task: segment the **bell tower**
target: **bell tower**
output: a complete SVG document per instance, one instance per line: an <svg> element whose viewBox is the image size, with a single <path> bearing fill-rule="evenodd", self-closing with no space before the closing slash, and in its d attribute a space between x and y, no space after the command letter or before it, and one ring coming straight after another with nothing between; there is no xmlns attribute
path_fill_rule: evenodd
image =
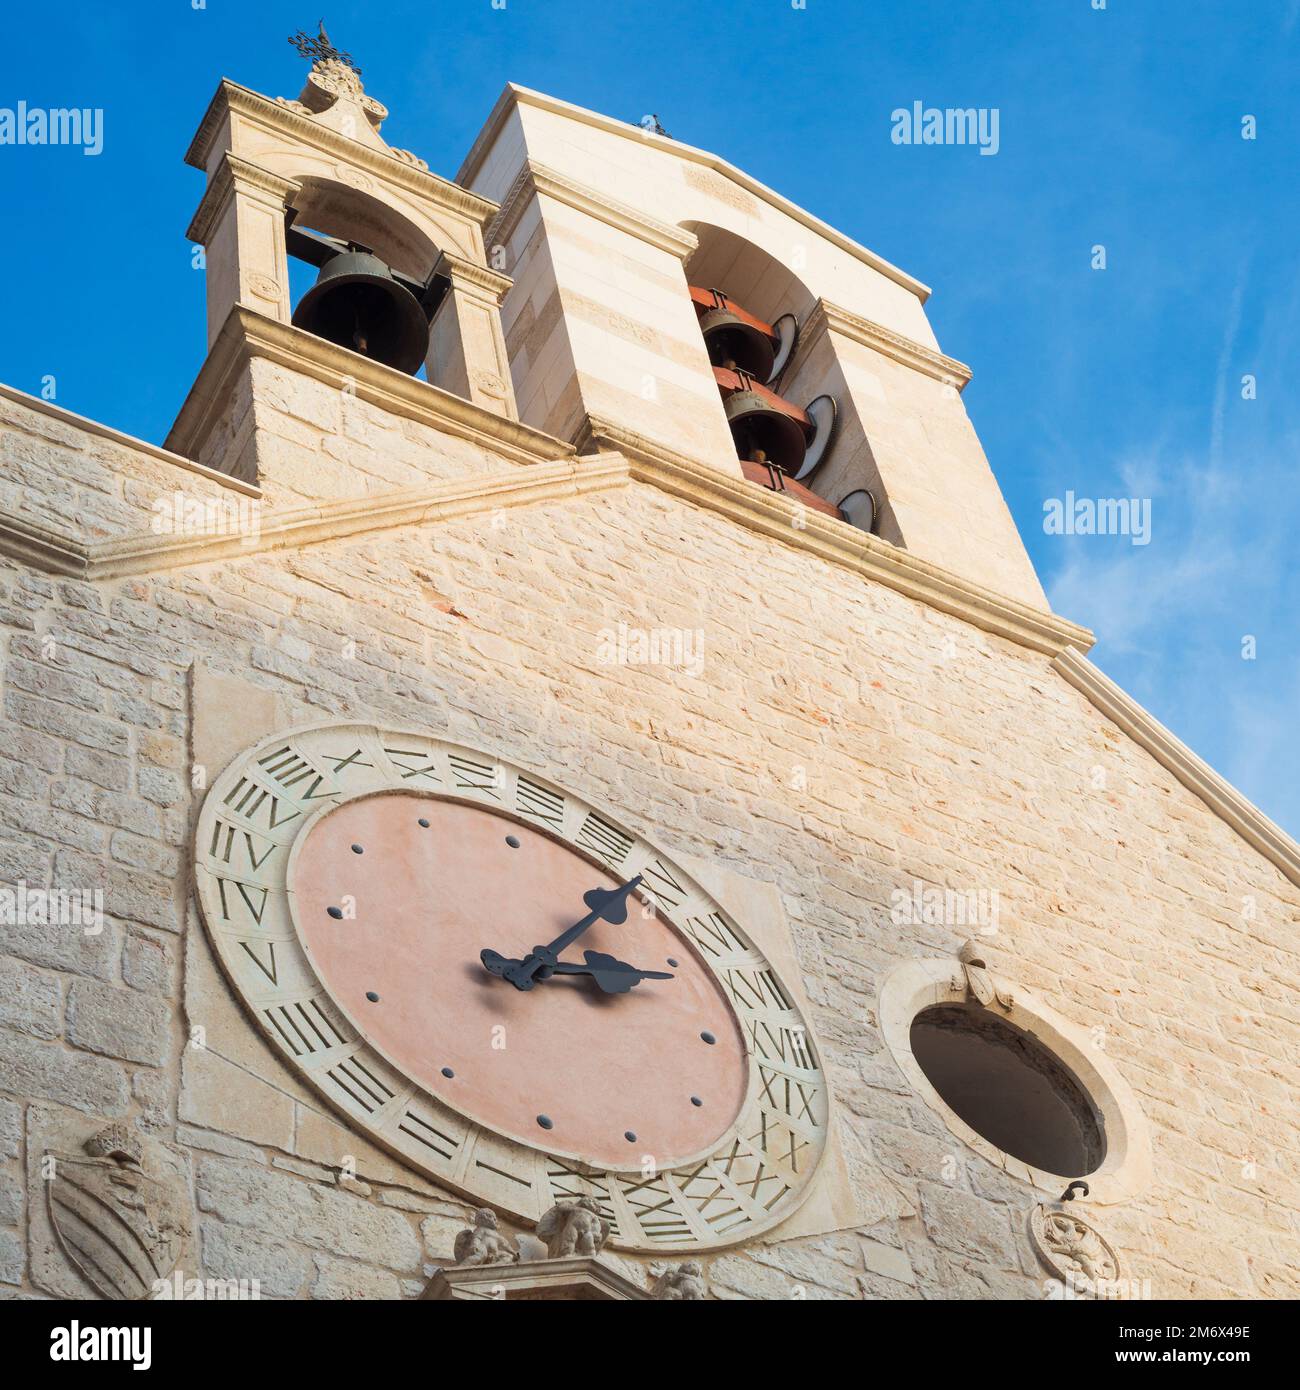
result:
<svg viewBox="0 0 1300 1390"><path fill-rule="evenodd" d="M409 393L425 383L396 384L385 372L413 375L423 369L430 389L454 396L507 422L519 419L499 310L512 281L487 265L482 228L499 212L496 204L430 172L424 159L389 145L380 132L388 110L365 91L357 64L331 43L322 26L316 37L300 33L291 41L312 63L298 98L270 98L223 79L186 154L186 162L206 173L206 187L187 234L205 248L209 361L167 440L170 448L253 481L264 472L240 430L248 401L215 398L232 384L218 379L213 356L306 356L319 367L327 360L341 389L365 395L350 379L361 372L377 391ZM288 261L295 256L317 266L320 278L295 307L291 296ZM326 353L322 343L343 349L348 358ZM277 346L272 353L260 341L268 336Z"/></svg>

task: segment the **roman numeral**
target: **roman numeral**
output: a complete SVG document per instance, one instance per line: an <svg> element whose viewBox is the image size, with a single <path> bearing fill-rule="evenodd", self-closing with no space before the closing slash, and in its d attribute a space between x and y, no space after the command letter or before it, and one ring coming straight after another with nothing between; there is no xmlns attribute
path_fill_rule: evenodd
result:
<svg viewBox="0 0 1300 1390"><path fill-rule="evenodd" d="M306 801L316 799L324 778L318 771L290 746L286 745L262 757L258 762L269 777L287 791ZM304 791L292 791L304 782L309 784ZM320 793L323 797L332 793Z"/></svg>
<svg viewBox="0 0 1300 1390"><path fill-rule="evenodd" d="M577 836L577 842L593 852L597 858L611 867L617 867L626 859L633 843L632 838L603 820L593 812L588 814Z"/></svg>
<svg viewBox="0 0 1300 1390"><path fill-rule="evenodd" d="M248 885L234 879L217 878L223 920L232 921L231 908L239 909L242 903L242 909L257 925L261 925L262 919L270 893L270 888L254 885Z"/></svg>
<svg viewBox="0 0 1300 1390"><path fill-rule="evenodd" d="M256 871L268 860L277 848L276 844L259 836L255 838L252 832L216 818L214 822L209 848L209 855L232 868L244 866L235 864L236 859L246 860L246 866Z"/></svg>

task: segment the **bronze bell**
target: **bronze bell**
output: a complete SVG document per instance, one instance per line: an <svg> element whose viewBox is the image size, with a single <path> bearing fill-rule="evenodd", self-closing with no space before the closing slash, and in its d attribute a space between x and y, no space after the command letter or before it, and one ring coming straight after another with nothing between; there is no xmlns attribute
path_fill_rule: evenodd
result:
<svg viewBox="0 0 1300 1390"><path fill-rule="evenodd" d="M429 323L419 302L409 290L393 278L388 265L368 251L342 251L324 264L315 285L302 297L291 319L294 326L408 374L416 372L428 353Z"/></svg>
<svg viewBox="0 0 1300 1390"><path fill-rule="evenodd" d="M738 316L724 300L724 306L712 309L701 315L699 322L711 363L716 366L727 366L730 362L761 382L767 382L771 377L775 360L777 343L755 325Z"/></svg>
<svg viewBox="0 0 1300 1390"><path fill-rule="evenodd" d="M765 461L792 476L798 474L804 461L807 443L805 430L797 418L776 406L765 396L753 390L740 389L725 396L724 406L739 458L752 459L756 451L762 451Z"/></svg>

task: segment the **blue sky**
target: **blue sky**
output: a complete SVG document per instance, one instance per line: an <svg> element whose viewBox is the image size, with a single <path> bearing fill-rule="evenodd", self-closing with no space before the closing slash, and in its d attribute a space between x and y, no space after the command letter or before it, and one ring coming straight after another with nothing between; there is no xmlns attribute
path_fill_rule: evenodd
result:
<svg viewBox="0 0 1300 1390"><path fill-rule="evenodd" d="M677 138L717 152L934 287L928 311L943 349L975 368L965 402L1056 610L1098 630L1097 663L1287 830L1300 833L1300 653L1296 615L1300 608L1300 404L1300 132L1294 82L1300 59L1300 1L1105 0L880 0L711 0L456 0L378 5L332 1L325 22L363 68L367 88L393 111L384 133L451 177L507 79L634 121L654 110ZM52 373L60 404L151 440L161 441L200 364L204 346L203 286L183 236L202 184L181 158L221 75L272 95L296 96L305 67L285 38L322 12L279 2L65 3L8 9L0 25L0 105L103 107L105 150L0 148L0 271L5 278L0 380L35 393ZM999 109L1000 150L892 144L890 112L914 103ZM1044 500L1075 496L1150 498L1152 540L1043 534ZM1106 246L1106 270L1091 268L1093 245ZM1257 118L1257 139L1241 139L1244 115ZM1244 375L1257 378L1256 399L1241 398Z"/></svg>

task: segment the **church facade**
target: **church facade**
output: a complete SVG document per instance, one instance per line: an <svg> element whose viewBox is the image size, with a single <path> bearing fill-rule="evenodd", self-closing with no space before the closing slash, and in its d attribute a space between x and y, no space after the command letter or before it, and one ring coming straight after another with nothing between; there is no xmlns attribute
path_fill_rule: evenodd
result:
<svg viewBox="0 0 1300 1390"><path fill-rule="evenodd" d="M206 181L189 233L207 258L208 356L162 447L0 386L0 1290L12 1297L791 1299L1285 1298L1300 1295L1298 847L1087 660L1093 634L1050 609L961 401L970 370L941 351L924 313L928 288L714 155L511 85L452 182L382 137L385 110L323 36L297 100L221 82L186 156ZM318 284L294 304L291 259L315 263Z"/></svg>

